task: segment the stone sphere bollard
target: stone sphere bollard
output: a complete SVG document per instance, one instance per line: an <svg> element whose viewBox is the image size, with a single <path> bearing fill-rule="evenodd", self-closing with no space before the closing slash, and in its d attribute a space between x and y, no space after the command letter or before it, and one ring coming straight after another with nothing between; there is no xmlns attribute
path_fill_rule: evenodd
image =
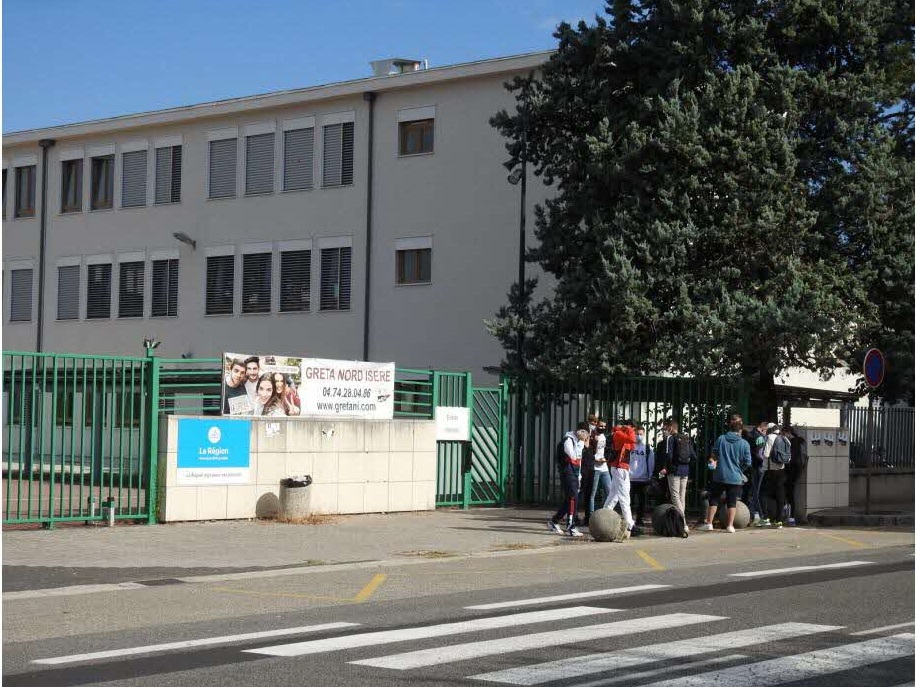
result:
<svg viewBox="0 0 916 687"><path fill-rule="evenodd" d="M667 512L675 506L669 503L664 503L657 506L654 510L652 516L652 524L654 533L659 536L664 536L662 532L662 528Z"/></svg>
<svg viewBox="0 0 916 687"><path fill-rule="evenodd" d="M735 529L740 529L748 527L751 519L750 513L746 504L739 500L736 504L736 513L734 523ZM720 505L717 514L721 529L725 529L727 525L728 512L724 503Z"/></svg>
<svg viewBox="0 0 916 687"><path fill-rule="evenodd" d="M621 530L625 528L625 524L619 514L615 510L604 508L600 508L590 515L589 526L589 531L591 535L596 541L605 542L619 541L621 538Z"/></svg>

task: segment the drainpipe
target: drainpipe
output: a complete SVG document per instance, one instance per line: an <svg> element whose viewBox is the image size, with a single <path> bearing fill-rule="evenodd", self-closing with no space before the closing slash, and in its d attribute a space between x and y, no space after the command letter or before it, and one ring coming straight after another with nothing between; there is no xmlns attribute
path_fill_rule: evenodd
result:
<svg viewBox="0 0 916 687"><path fill-rule="evenodd" d="M41 139L38 144L42 149L42 173L40 227L39 263L38 274L38 299L36 345L36 352L42 352L43 348L44 293L47 232L47 199L48 177L48 151L57 142L53 139Z"/></svg>
<svg viewBox="0 0 916 687"><path fill-rule="evenodd" d="M377 95L373 92L364 92L363 97L368 104L367 183L366 226L365 259L364 323L363 342L363 360L369 361L370 313L371 287L372 214L373 194L373 155L374 133L374 106Z"/></svg>

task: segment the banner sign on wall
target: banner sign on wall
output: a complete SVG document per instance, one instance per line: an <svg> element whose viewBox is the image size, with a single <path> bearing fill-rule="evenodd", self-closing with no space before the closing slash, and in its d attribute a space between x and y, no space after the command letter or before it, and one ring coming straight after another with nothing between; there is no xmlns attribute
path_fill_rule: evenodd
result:
<svg viewBox="0 0 916 687"><path fill-rule="evenodd" d="M394 390L395 364L250 354L225 353L223 357L222 408L223 415L258 417L277 417L292 416L337 418L392 419L394 409Z"/></svg>
<svg viewBox="0 0 916 687"><path fill-rule="evenodd" d="M229 420L181 418L178 423L177 481L178 485L212 485L245 484L250 481L250 440L251 422L244 420Z"/></svg>
<svg viewBox="0 0 916 687"><path fill-rule="evenodd" d="M436 406L435 411L436 433L436 441L470 441L470 409L466 407L454 407Z"/></svg>
<svg viewBox="0 0 916 687"><path fill-rule="evenodd" d="M299 393L302 403L300 413L304 416L334 418L392 419L394 408L394 389L395 363L381 363L304 358L301 362L301 382Z"/></svg>

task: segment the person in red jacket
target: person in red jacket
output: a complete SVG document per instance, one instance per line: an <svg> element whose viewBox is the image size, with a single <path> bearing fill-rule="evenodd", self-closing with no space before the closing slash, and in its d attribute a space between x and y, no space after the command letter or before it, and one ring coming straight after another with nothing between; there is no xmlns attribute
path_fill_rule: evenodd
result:
<svg viewBox="0 0 916 687"><path fill-rule="evenodd" d="M635 522L632 516L630 505L629 461L631 451L636 447L637 439L633 420L627 420L620 426L614 427L612 438L612 447L613 453L608 462L612 472L612 497L606 507L613 509L615 505L620 504L621 512L627 527L625 538L629 537Z"/></svg>

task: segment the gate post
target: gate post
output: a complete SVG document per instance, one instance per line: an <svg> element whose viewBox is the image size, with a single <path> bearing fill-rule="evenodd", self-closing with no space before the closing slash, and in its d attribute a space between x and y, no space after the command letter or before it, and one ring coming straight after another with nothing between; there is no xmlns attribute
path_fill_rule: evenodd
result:
<svg viewBox="0 0 916 687"><path fill-rule="evenodd" d="M148 476L146 500L148 513L147 524L157 524L158 484L159 394L161 363L155 356L154 348L147 348L147 359L149 367L148 386L144 391L146 396L146 406L148 439L147 444L148 455L146 460L148 471Z"/></svg>
<svg viewBox="0 0 916 687"><path fill-rule="evenodd" d="M472 478L473 448L473 425L474 395L472 383L472 374L469 372L465 372L465 404L469 411L468 427L470 440L465 448L466 453L462 460L462 475L463 479L462 490L462 509L467 511L471 502Z"/></svg>
<svg viewBox="0 0 916 687"><path fill-rule="evenodd" d="M508 421L508 382L505 375L501 375L499 387L499 414L498 443L499 465L498 471L500 488L500 506L505 507L508 495L508 463L510 455L508 441L509 426Z"/></svg>

